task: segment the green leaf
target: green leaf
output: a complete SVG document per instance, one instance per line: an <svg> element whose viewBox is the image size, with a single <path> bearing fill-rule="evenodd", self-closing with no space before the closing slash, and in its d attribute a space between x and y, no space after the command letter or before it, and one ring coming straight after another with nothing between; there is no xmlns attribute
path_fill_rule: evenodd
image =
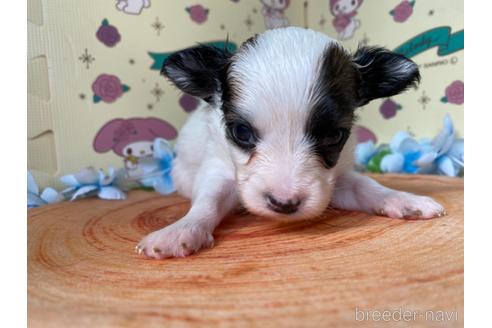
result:
<svg viewBox="0 0 492 328"><path fill-rule="evenodd" d="M374 155L369 161L367 165L367 169L369 172L376 173L382 173L381 169L380 168L380 164L382 160L386 155L391 154L391 150L387 149L384 149Z"/></svg>
<svg viewBox="0 0 492 328"><path fill-rule="evenodd" d="M106 26L110 24L109 23L107 19L105 19L102 21L102 25Z"/></svg>
<svg viewBox="0 0 492 328"><path fill-rule="evenodd" d="M128 85L124 84L123 83L122 88L123 92L126 92L130 90L130 87Z"/></svg>
<svg viewBox="0 0 492 328"><path fill-rule="evenodd" d="M93 95L93 102L96 103L100 102L101 100L101 98L99 96L95 95Z"/></svg>
<svg viewBox="0 0 492 328"><path fill-rule="evenodd" d="M447 103L448 101L447 97L445 96L441 98L440 101L444 103Z"/></svg>
<svg viewBox="0 0 492 328"><path fill-rule="evenodd" d="M394 15L394 10L392 10L388 13L392 16Z"/></svg>

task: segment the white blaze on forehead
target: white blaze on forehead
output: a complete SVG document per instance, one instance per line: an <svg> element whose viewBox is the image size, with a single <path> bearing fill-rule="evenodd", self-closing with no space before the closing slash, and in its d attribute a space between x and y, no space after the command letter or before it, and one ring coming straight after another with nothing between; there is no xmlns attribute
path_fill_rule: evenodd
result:
<svg viewBox="0 0 492 328"><path fill-rule="evenodd" d="M320 58L329 43L337 42L321 33L296 27L270 30L260 35L252 42L248 44L235 55L229 76L234 83L234 104L237 110L248 115L258 129L270 128L264 124L273 124L277 125L286 119L304 124L309 114L308 106L313 86L316 82L319 71Z"/></svg>

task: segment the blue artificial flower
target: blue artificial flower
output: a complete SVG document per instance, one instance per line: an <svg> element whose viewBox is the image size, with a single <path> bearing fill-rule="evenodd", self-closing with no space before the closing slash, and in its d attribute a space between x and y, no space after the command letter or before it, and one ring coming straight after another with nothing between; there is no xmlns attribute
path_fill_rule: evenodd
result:
<svg viewBox="0 0 492 328"><path fill-rule="evenodd" d="M422 155L415 163L419 168L419 172L424 173L436 173L442 175L453 176L457 176L464 167L464 139L456 139L454 126L448 113L444 119L444 129L432 140L424 139L421 141Z"/></svg>
<svg viewBox="0 0 492 328"><path fill-rule="evenodd" d="M434 139L422 139L419 141L414 140L408 132L398 132L392 139L388 149L388 145L383 145L376 147L372 141L358 144L355 150L355 164L371 172L413 173L424 174L437 174L451 176L456 176L460 174L464 167L464 139L456 139L455 132L452 121L449 115L446 115L444 119L444 128Z"/></svg>
<svg viewBox="0 0 492 328"><path fill-rule="evenodd" d="M142 176L138 179L142 185L146 187L152 187L160 193L165 195L174 192L175 190L171 176L172 164L174 157L171 145L164 139L160 138L155 138L153 146L154 152L153 157L144 158L139 161L139 167L142 171Z"/></svg>
<svg viewBox="0 0 492 328"><path fill-rule="evenodd" d="M390 143L391 154L386 155L381 161L381 171L384 172L398 173L402 172L409 173L417 173L418 167L414 163L421 155L419 143L412 138L408 132L398 132L393 138Z"/></svg>
<svg viewBox="0 0 492 328"><path fill-rule="evenodd" d="M369 140L368 141L360 143L357 144L355 150L355 164L359 166L366 166L371 158L376 154L377 150L377 149L374 142L375 141Z"/></svg>
<svg viewBox="0 0 492 328"><path fill-rule="evenodd" d="M30 208L38 207L43 205L57 203L64 200L64 196L58 192L54 189L49 187L44 189L41 194L38 186L31 172L27 170L27 207Z"/></svg>
<svg viewBox="0 0 492 328"><path fill-rule="evenodd" d="M105 175L103 170L97 170L92 167L88 167L77 173L63 176L60 178L61 182L70 187L62 192L67 195L70 195L71 201L83 197L87 197L96 196L102 199L115 200L127 199L125 193L114 183L118 176L121 174L122 170L115 171L112 167L109 168L108 175Z"/></svg>

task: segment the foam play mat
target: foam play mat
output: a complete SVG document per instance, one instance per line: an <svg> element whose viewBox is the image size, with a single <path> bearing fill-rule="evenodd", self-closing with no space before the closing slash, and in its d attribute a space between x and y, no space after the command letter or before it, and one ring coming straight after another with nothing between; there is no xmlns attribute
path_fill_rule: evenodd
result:
<svg viewBox="0 0 492 328"><path fill-rule="evenodd" d="M423 327L445 326L454 327L463 326L464 249L463 244L463 179L434 176L387 175L375 177L383 184L393 188L431 196L445 206L448 214L441 218L422 221L396 220L358 212L328 211L321 220L290 223L280 223L245 213L231 215L215 230L215 248L204 250L190 257L157 261L146 259L134 252L137 242L148 233L172 223L184 215L189 207L189 201L176 195L164 196L154 192L132 191L126 201L108 201L92 199L61 203L28 210L28 322L30 327L148 327L191 326L278 327L287 326L334 327L373 326L377 323L366 318L367 311L415 311L410 323ZM391 321L391 328L410 324L402 319Z"/></svg>

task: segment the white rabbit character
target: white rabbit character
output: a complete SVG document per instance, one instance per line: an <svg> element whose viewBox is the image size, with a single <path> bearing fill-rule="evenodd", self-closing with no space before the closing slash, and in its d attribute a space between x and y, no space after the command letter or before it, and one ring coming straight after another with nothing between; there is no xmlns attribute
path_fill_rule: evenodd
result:
<svg viewBox="0 0 492 328"><path fill-rule="evenodd" d="M289 0L260 0L263 4L262 13L265 19L265 24L267 29L271 29L285 27L289 26L289 21L285 16L284 11L289 5Z"/></svg>
<svg viewBox="0 0 492 328"><path fill-rule="evenodd" d="M126 12L124 13L135 15L139 15L143 9L143 8L147 8L151 6L150 0L117 0L116 8L121 11Z"/></svg>

